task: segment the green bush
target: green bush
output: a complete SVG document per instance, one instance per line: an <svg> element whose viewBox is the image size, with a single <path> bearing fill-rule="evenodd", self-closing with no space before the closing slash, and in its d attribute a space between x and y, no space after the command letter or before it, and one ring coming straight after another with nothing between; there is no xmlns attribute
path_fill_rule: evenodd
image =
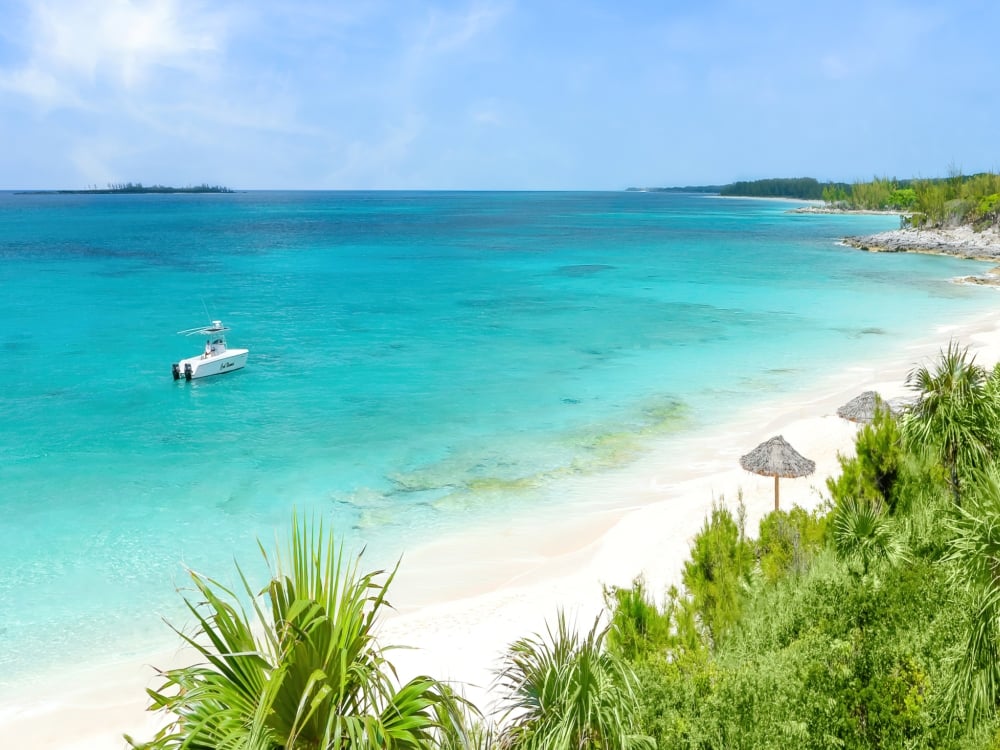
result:
<svg viewBox="0 0 1000 750"><path fill-rule="evenodd" d="M746 538L743 519L745 511L740 500L739 524L721 502L714 504L710 515L694 540L690 560L684 564L683 581L692 598L695 610L712 643L717 644L731 625L739 618L743 587L748 581L753 568L754 556L751 542Z"/></svg>
<svg viewBox="0 0 1000 750"><path fill-rule="evenodd" d="M837 456L842 471L838 477L827 478L827 485L835 504L848 497L855 497L883 501L892 513L899 499L896 488L904 458L901 428L896 420L886 408L877 412L874 420L860 429L855 437L855 457Z"/></svg>
<svg viewBox="0 0 1000 750"><path fill-rule="evenodd" d="M762 574L767 581L773 582L788 574L798 575L806 571L812 558L824 545L826 537L827 516L825 508L810 512L794 505L790 511L774 510L761 519L756 545L756 554Z"/></svg>
<svg viewBox="0 0 1000 750"><path fill-rule="evenodd" d="M605 586L603 590L605 605L610 612L611 621L606 642L610 650L632 662L636 662L656 654L664 654L674 643L669 607L666 613L660 610L650 597L644 579L640 576L634 579L630 588Z"/></svg>

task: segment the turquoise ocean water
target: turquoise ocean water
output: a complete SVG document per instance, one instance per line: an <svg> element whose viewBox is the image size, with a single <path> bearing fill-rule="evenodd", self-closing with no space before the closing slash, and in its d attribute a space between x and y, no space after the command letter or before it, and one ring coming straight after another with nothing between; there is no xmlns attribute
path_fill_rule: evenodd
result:
<svg viewBox="0 0 1000 750"><path fill-rule="evenodd" d="M175 640L159 616L183 622L175 586L184 582L183 565L220 575L257 556L254 540L287 528L292 508L327 516L352 547L366 545L373 560L390 561L422 541L503 515L568 501L545 491L555 479L623 465L650 439L708 428L729 414L930 332L936 323L970 316L994 303L991 290L951 284L950 277L982 271L982 264L935 257L864 254L835 244L841 236L895 228L895 217L790 215L780 202L655 193L250 193L222 195L116 196L0 194L0 346L4 384L0 417L0 687L65 663L93 662ZM203 342L175 334L217 317L231 327L230 344L252 350L244 371L190 383L172 381L170 363L199 352Z"/></svg>

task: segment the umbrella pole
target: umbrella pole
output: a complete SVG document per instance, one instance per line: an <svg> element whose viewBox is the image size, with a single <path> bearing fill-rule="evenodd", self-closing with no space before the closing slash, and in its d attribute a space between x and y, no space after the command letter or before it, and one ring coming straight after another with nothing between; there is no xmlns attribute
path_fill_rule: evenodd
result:
<svg viewBox="0 0 1000 750"><path fill-rule="evenodd" d="M777 510L779 509L779 477L775 474L774 481L774 509Z"/></svg>

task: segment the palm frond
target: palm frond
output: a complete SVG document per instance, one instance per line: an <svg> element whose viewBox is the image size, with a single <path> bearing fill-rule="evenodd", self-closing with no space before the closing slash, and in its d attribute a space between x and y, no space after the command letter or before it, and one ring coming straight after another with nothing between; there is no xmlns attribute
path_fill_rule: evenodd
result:
<svg viewBox="0 0 1000 750"><path fill-rule="evenodd" d="M960 504L962 474L982 468L989 457L996 453L998 446L997 436L1000 423L1000 402L997 398L997 388L991 376L969 356L968 350L952 340L946 350L941 352L934 368L920 367L910 372L906 384L920 396L903 421L904 437L915 445L934 447L943 463L950 473L950 480L956 504Z"/></svg>
<svg viewBox="0 0 1000 750"><path fill-rule="evenodd" d="M969 631L955 658L945 690L945 708L951 723L963 722L970 727L994 712L1000 697L1000 473L994 468L977 475L971 503L957 509L957 514L949 524L952 535L948 551L942 562L949 567L949 582L963 602L971 601Z"/></svg>
<svg viewBox="0 0 1000 750"><path fill-rule="evenodd" d="M259 545L272 578L257 594L237 566L240 581L253 606L247 611L235 593L208 578L191 573L200 602L185 601L198 626L193 635L179 634L205 659L205 664L164 672L162 687L150 691L152 710L164 710L172 719L150 744L133 746L160 750L239 748L246 750L277 750L285 748L430 748L440 735L462 736L468 715L475 710L441 683L424 675L398 687L395 671L375 637L375 628L395 571L360 573L360 556L346 562L343 549L323 527L294 518L288 550L270 555Z"/></svg>
<svg viewBox="0 0 1000 750"><path fill-rule="evenodd" d="M872 501L848 496L837 506L833 522L833 541L838 557L849 565L859 563L862 575L867 576L872 567L882 564L893 565L905 559L905 548L899 536L895 533L883 503L879 500Z"/></svg>
<svg viewBox="0 0 1000 750"><path fill-rule="evenodd" d="M568 625L564 613L559 611L555 627L546 625L547 635L524 638L511 644L497 673L496 685L503 693L499 742L501 748L524 750L577 750L581 748L604 748L610 750L653 747L652 739L638 734L636 720L637 702L636 679L627 664L605 650L602 643L608 630L599 628L599 618L583 638Z"/></svg>

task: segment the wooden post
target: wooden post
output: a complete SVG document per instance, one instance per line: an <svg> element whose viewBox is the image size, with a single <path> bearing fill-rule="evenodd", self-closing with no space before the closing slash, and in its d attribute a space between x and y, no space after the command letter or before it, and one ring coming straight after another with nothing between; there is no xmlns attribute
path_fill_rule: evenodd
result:
<svg viewBox="0 0 1000 750"><path fill-rule="evenodd" d="M779 509L779 479L778 475L775 475L774 480L774 509L777 510Z"/></svg>

